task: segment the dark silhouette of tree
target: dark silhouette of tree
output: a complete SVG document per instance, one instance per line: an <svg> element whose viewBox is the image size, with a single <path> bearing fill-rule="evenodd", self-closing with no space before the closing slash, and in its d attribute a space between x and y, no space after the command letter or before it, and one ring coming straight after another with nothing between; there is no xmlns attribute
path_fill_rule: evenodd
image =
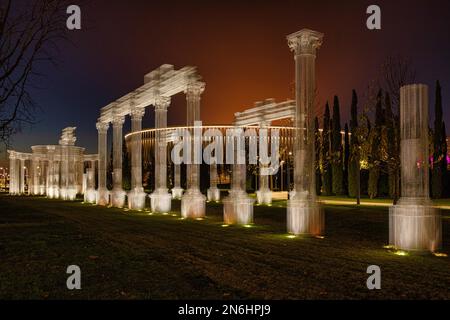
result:
<svg viewBox="0 0 450 320"><path fill-rule="evenodd" d="M315 117L315 122L314 120L315 128L314 126L315 134L315 170L316 190L316 194L319 195L321 194L321 190L322 184L321 179L320 164L321 146L321 142L319 128L319 121L318 117Z"/></svg>
<svg viewBox="0 0 450 320"><path fill-rule="evenodd" d="M358 178L360 174L359 161L359 152L358 129L358 100L357 95L354 89L352 92L352 101L350 110L351 114L350 121L350 131L351 135L350 142L350 156L348 168L348 193L350 197L358 197L358 188L360 188L360 182Z"/></svg>
<svg viewBox="0 0 450 320"><path fill-rule="evenodd" d="M444 171L446 171L446 156L444 153L443 147L446 142L444 136L444 132L443 113L442 104L441 87L439 81L436 82L435 115L434 125L433 146L434 151L433 154L432 185L431 192L433 198L438 198L442 197L443 191L443 185Z"/></svg>
<svg viewBox="0 0 450 320"><path fill-rule="evenodd" d="M393 198L395 204L399 196L399 186L400 164L400 135L398 119L395 116L393 112L389 93L385 93L385 129L383 132L383 137L384 141L381 145L386 147L386 159L388 179L390 197Z"/></svg>
<svg viewBox="0 0 450 320"><path fill-rule="evenodd" d="M340 113L339 100L337 96L335 96L333 106L332 131L332 156L332 192L337 195L344 195L343 184L343 169L342 160L343 156L342 147L342 140L340 118Z"/></svg>
<svg viewBox="0 0 450 320"><path fill-rule="evenodd" d="M343 178L344 192L345 195L348 195L348 169L350 153L350 148L349 143L350 145L349 136L349 128L347 123L345 123L344 130L344 174Z"/></svg>
<svg viewBox="0 0 450 320"><path fill-rule="evenodd" d="M70 3L66 0L36 0L22 1L3 0L0 4L0 129L0 141L8 145L10 137L24 126L33 124L36 110L38 106L33 97L33 90L38 89L37 83L43 75L42 68L47 64L56 64L56 57L58 53L58 46L62 40L67 40L66 16L66 8Z"/></svg>
<svg viewBox="0 0 450 320"><path fill-rule="evenodd" d="M369 175L368 190L368 194L371 199L377 197L378 193L378 183L380 175L381 157L381 153L382 151L380 147L381 141L381 134L382 128L384 121L384 112L382 106L382 90L379 90L376 101L375 114L375 123L374 128L370 130L370 141L371 149L369 155Z"/></svg>
<svg viewBox="0 0 450 320"><path fill-rule="evenodd" d="M323 195L332 195L332 179L330 157L330 126L331 122L330 115L330 111L328 101L325 106L325 110L323 120L322 145L322 177Z"/></svg>

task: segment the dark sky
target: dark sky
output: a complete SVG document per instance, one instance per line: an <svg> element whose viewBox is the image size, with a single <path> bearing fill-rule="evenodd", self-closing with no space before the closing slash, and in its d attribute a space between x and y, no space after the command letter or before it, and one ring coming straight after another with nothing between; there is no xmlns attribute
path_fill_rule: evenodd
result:
<svg viewBox="0 0 450 320"><path fill-rule="evenodd" d="M319 1L237 1L233 0L195 1L131 1L91 0L89 4L82 6L82 30L70 32L74 45L67 44L62 47L59 66L44 68L48 76L40 82L44 89L38 92L37 99L43 109L38 115L39 123L14 137L13 148L27 152L30 145L57 143L61 128L68 126L77 126L78 145L87 147L88 152L97 152L97 134L95 124L100 108L141 85L144 74L165 63L173 64L177 69L186 65L197 66L206 83L206 89L202 101L202 120L208 124L230 124L234 113L252 105L256 101L268 98L284 99L293 98L294 62L286 41L286 35L306 27L325 33L325 38L317 59L317 73L319 97L322 106L336 94L340 97L342 125L348 118L351 90L355 87L362 103L367 85L377 74L380 64L389 56L398 54L411 58L417 73L417 81L430 85L430 107L434 106L435 81L439 79L443 88L444 113L446 122L450 124L450 1ZM174 98L169 111L169 125L183 124L185 120L185 97L181 94ZM371 4L378 4L382 11L382 31L369 31L366 27L366 7ZM142 127L153 127L153 111L149 107ZM124 132L130 130L127 122Z"/></svg>

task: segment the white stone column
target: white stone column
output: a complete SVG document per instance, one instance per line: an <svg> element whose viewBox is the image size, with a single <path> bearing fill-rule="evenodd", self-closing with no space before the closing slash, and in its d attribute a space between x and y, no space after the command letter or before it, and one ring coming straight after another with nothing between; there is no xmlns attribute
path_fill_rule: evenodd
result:
<svg viewBox="0 0 450 320"><path fill-rule="evenodd" d="M110 123L98 122L96 126L98 133L98 154L99 158L98 165L98 184L97 197L96 201L98 205L105 206L109 205L109 192L107 188L107 183L106 179L107 173L107 134Z"/></svg>
<svg viewBox="0 0 450 320"><path fill-rule="evenodd" d="M21 158L19 164L20 162L20 178L19 193L21 194L25 194L25 159Z"/></svg>
<svg viewBox="0 0 450 320"><path fill-rule="evenodd" d="M32 157L32 162L33 180L33 187L32 185L33 191L33 195L39 195L39 159L35 156Z"/></svg>
<svg viewBox="0 0 450 320"><path fill-rule="evenodd" d="M132 106L131 117L131 131L137 134L132 135L131 148L131 160L132 164L131 171L131 190L128 194L128 205L129 209L138 210L143 210L145 207L145 202L146 194L144 191L142 184L142 139L141 135L142 125L142 119L145 113L145 108L139 108Z"/></svg>
<svg viewBox="0 0 450 320"><path fill-rule="evenodd" d="M268 170L268 166L260 162L259 165L260 166L259 171L259 189L256 193L257 197L257 203L260 204L271 205L272 201L272 193L269 184L269 175L267 174ZM271 123L263 122L260 125L260 129L267 130L270 124ZM269 134L263 138L267 140L265 145L269 146ZM262 137L260 134L260 140ZM260 159L261 161L261 156Z"/></svg>
<svg viewBox="0 0 450 320"><path fill-rule="evenodd" d="M54 160L55 154L55 147L53 146L48 146L47 148L48 162L48 174L47 197L50 198L55 198L55 181L54 177L55 173L55 162L54 164L55 158Z"/></svg>
<svg viewBox="0 0 450 320"><path fill-rule="evenodd" d="M155 127L156 131L155 144L155 191L150 195L152 212L159 213L168 213L171 209L171 196L168 192L167 185L167 132L159 129L167 128L167 111L171 101L170 97L161 97L156 98L155 105Z"/></svg>
<svg viewBox="0 0 450 320"><path fill-rule="evenodd" d="M181 199L184 190L181 187L181 168L180 164L174 164L174 186L171 191L173 200L174 199Z"/></svg>
<svg viewBox="0 0 450 320"><path fill-rule="evenodd" d="M207 197L208 201L213 201L217 202L220 201L220 191L217 187L218 178L217 171L217 164L218 163L214 162L210 164L210 187L207 191Z"/></svg>
<svg viewBox="0 0 450 320"><path fill-rule="evenodd" d="M289 47L293 51L295 56L296 92L296 105L295 124L296 130L294 148L294 190L290 195L287 211L287 226L288 232L293 234L320 235L324 229L324 212L319 206L316 200L315 181L315 170L314 166L315 158L314 119L315 71L315 65L316 51L322 45L323 34L316 31L305 29L301 30L287 37Z"/></svg>
<svg viewBox="0 0 450 320"><path fill-rule="evenodd" d="M246 167L245 144L245 138L241 129L237 129L235 136L227 137L227 139L233 139L231 143L233 144L234 159L234 163L232 167L232 185L228 196L223 201L224 224L236 224L247 225L253 223L253 209L254 199L249 198L246 189ZM227 150L231 145L227 144ZM240 132L243 134L238 134Z"/></svg>
<svg viewBox="0 0 450 320"><path fill-rule="evenodd" d="M429 164L428 113L429 109L428 86L421 84L404 85L400 90L400 126L401 148L400 156L401 162L401 197L396 205L390 208L390 244L399 249L418 252L435 251L440 249L442 241L442 223L439 209L433 207L429 195Z"/></svg>
<svg viewBox="0 0 450 320"><path fill-rule="evenodd" d="M123 136L122 132L123 130L124 116L116 116L113 120L113 185L113 189L111 195L111 201L112 206L120 208L124 207L125 203L126 192L123 190L122 181L122 169L123 147Z"/></svg>
<svg viewBox="0 0 450 320"><path fill-rule="evenodd" d="M95 203L96 201L97 193L95 189L95 160L91 160L90 163L90 168L87 168L86 172L87 178L86 187L86 191L84 197L84 202L91 203Z"/></svg>
<svg viewBox="0 0 450 320"><path fill-rule="evenodd" d="M201 137L194 137L194 130L191 130L191 143L192 147L191 160L192 163L187 165L187 189L181 200L181 213L183 218L201 218L205 216L206 197L200 192L200 165L194 163L194 155L196 142L193 139L201 139ZM201 95L205 88L205 84L198 81L194 81L189 83L185 92L187 101L187 126L194 126L195 121L200 121L200 105ZM203 155L198 155L201 159ZM201 143L201 141L197 141L197 143Z"/></svg>
<svg viewBox="0 0 450 320"><path fill-rule="evenodd" d="M9 170L9 194L12 195L17 195L15 186L17 182L16 181L16 155L14 151L10 151L9 154L10 163Z"/></svg>

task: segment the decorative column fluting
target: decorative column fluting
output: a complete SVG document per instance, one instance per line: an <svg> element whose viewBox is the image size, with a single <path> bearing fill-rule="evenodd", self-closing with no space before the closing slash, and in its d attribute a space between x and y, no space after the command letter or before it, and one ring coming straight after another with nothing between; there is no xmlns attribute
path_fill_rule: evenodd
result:
<svg viewBox="0 0 450 320"><path fill-rule="evenodd" d="M161 96L156 99L154 107L155 107L155 127L156 131L155 144L155 191L149 196L151 200L151 211L157 213L168 213L171 209L171 196L168 192L167 185L167 132L161 129L167 128L167 111L171 101L170 97L165 97Z"/></svg>
<svg viewBox="0 0 450 320"><path fill-rule="evenodd" d="M107 141L107 134L109 126L109 123L99 122L95 125L98 131L98 153L99 157L98 168L98 186L96 204L103 206L107 206L109 203L109 192L107 188Z"/></svg>
<svg viewBox="0 0 450 320"><path fill-rule="evenodd" d="M256 193L257 197L257 204L263 204L270 205L272 202L272 193L270 189L269 184L268 165L261 162L261 156L260 154L259 173L259 189ZM259 128L263 130L268 130L270 123L266 122L261 122ZM265 145L269 146L269 139L268 135L263 135L259 134L260 139L268 139L265 141Z"/></svg>
<svg viewBox="0 0 450 320"><path fill-rule="evenodd" d="M111 205L120 208L124 207L125 203L126 192L123 189L122 181L123 177L122 172L123 146L123 131L124 117L116 115L112 121L113 127L113 189L111 193Z"/></svg>
<svg viewBox="0 0 450 320"><path fill-rule="evenodd" d="M25 194L25 160L26 159L22 158L20 160L20 188L19 193L21 194Z"/></svg>
<svg viewBox="0 0 450 320"><path fill-rule="evenodd" d="M142 119L145 113L145 108L132 105L131 118L131 130L133 133L131 140L131 190L128 194L128 205L129 209L137 210L141 210L145 208L146 193L144 191L142 184L142 138L141 134L142 128Z"/></svg>
<svg viewBox="0 0 450 320"><path fill-rule="evenodd" d="M316 52L322 44L323 34L316 31L305 29L301 30L288 36L287 35L288 45L295 55L296 93L296 100L295 125L296 129L294 147L294 190L291 192L287 210L287 226L288 232L293 234L320 235L324 229L324 212L320 207L316 199L315 182L315 171L314 164L315 160L314 117L315 73L315 66Z"/></svg>
<svg viewBox="0 0 450 320"><path fill-rule="evenodd" d="M202 155L195 155L196 151L195 145L201 144L201 136L198 137L193 133L197 130L191 129L191 163L187 165L187 189L181 200L181 213L184 218L201 218L205 216L206 197L200 192L200 164L194 160L202 160ZM187 101L187 126L194 127L196 121L200 121L200 105L201 95L205 89L205 84L195 80L189 83L185 92Z"/></svg>
<svg viewBox="0 0 450 320"><path fill-rule="evenodd" d="M429 194L429 143L428 139L429 125L428 113L429 109L428 86L421 84L404 85L400 90L400 127L401 149L400 154L401 166L401 197L396 205L390 208L390 244L399 249L418 252L435 251L440 249L442 241L442 228L441 215L439 209L433 207Z"/></svg>
<svg viewBox="0 0 450 320"><path fill-rule="evenodd" d="M16 189L16 183L17 185L16 176L16 155L14 151L9 151L10 166L9 167L9 194L11 195L15 195L17 194Z"/></svg>

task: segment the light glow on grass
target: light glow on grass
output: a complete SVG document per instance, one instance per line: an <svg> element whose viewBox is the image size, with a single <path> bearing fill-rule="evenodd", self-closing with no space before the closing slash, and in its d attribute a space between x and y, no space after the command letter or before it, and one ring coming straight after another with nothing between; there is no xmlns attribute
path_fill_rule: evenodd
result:
<svg viewBox="0 0 450 320"><path fill-rule="evenodd" d="M434 256L439 257L447 257L449 256L445 253L440 253L437 252L433 253Z"/></svg>
<svg viewBox="0 0 450 320"><path fill-rule="evenodd" d="M221 227L228 227L231 225L227 224L222 224Z"/></svg>
<svg viewBox="0 0 450 320"><path fill-rule="evenodd" d="M295 239L298 237L296 235L290 234L286 236L286 238L291 239Z"/></svg>
<svg viewBox="0 0 450 320"><path fill-rule="evenodd" d="M168 212L164 212L164 213L161 214L163 215L168 215L169 213Z"/></svg>
<svg viewBox="0 0 450 320"><path fill-rule="evenodd" d="M244 225L243 226L243 227L248 228L252 228L253 226L254 225L246 224Z"/></svg>
<svg viewBox="0 0 450 320"><path fill-rule="evenodd" d="M325 239L325 237L323 236L317 235L319 236L315 236L315 238L320 239Z"/></svg>
<svg viewBox="0 0 450 320"><path fill-rule="evenodd" d="M178 216L176 214L172 214L173 218L174 217Z"/></svg>
<svg viewBox="0 0 450 320"><path fill-rule="evenodd" d="M402 250L398 250L393 253L396 255L403 256L407 256L409 255L408 252Z"/></svg>
<svg viewBox="0 0 450 320"><path fill-rule="evenodd" d="M200 221L204 220L204 218L197 218L194 220Z"/></svg>
<svg viewBox="0 0 450 320"><path fill-rule="evenodd" d="M386 245L382 247L385 249L395 249L395 246L393 245Z"/></svg>

